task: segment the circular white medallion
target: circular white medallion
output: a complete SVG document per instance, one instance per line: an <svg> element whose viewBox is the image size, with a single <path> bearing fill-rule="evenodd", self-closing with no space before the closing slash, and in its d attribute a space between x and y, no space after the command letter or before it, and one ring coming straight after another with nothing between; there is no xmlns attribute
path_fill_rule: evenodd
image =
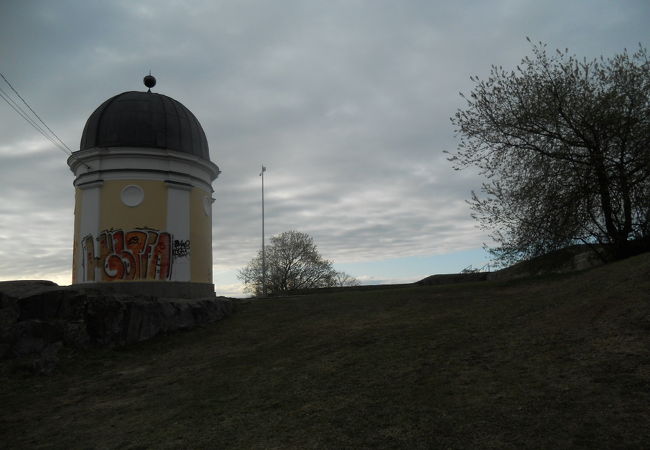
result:
<svg viewBox="0 0 650 450"><path fill-rule="evenodd" d="M120 196L123 203L128 206L133 207L137 206L143 202L144 198L144 192L142 188L136 185L126 185L122 190Z"/></svg>
<svg viewBox="0 0 650 450"><path fill-rule="evenodd" d="M211 215L212 203L212 198L206 195L203 199L203 204L204 212L206 216L210 216Z"/></svg>

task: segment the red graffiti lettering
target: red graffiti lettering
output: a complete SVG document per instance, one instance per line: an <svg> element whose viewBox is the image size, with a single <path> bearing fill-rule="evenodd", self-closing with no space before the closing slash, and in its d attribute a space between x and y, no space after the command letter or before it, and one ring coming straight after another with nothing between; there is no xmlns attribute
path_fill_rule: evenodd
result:
<svg viewBox="0 0 650 450"><path fill-rule="evenodd" d="M171 275L171 243L172 241L169 233L161 233L155 245L152 249L149 259L149 265L147 279L168 279Z"/></svg>
<svg viewBox="0 0 650 450"><path fill-rule="evenodd" d="M95 281L95 254L94 241L92 235L88 235L83 238L82 242L82 246L84 257L82 260L82 264L83 276L86 281Z"/></svg>
<svg viewBox="0 0 650 450"><path fill-rule="evenodd" d="M127 280L167 280L171 278L172 264L172 237L170 233L147 229L148 230L106 230L101 232L97 239L99 246L99 257L95 257L94 241L91 235L85 237L82 242L83 250L83 275L86 281L95 281L95 268L99 268L102 281Z"/></svg>

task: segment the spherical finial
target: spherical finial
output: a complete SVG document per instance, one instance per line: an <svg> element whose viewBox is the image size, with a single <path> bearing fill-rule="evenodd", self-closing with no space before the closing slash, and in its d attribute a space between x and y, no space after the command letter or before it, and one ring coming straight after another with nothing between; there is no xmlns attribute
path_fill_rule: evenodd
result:
<svg viewBox="0 0 650 450"><path fill-rule="evenodd" d="M144 77L143 81L145 85L145 86L149 88L148 92L150 92L150 89L156 85L156 79L153 75L152 77L151 72L150 74Z"/></svg>

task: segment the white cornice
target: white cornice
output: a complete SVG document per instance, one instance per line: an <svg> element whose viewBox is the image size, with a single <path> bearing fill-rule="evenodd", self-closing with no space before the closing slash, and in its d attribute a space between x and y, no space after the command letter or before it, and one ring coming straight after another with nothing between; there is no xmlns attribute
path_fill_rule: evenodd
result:
<svg viewBox="0 0 650 450"><path fill-rule="evenodd" d="M166 149L127 147L108 147L106 148L94 148L73 153L68 159L68 164L75 175L75 186L99 180L120 179L139 179L166 180L176 183L189 184L193 186L198 185L211 192L211 182L218 177L220 170L216 164L190 154Z"/></svg>

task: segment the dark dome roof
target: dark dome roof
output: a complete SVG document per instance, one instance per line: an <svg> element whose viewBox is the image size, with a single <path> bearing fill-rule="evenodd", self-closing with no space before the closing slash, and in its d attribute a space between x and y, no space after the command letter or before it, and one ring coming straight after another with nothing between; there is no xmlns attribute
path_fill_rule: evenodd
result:
<svg viewBox="0 0 650 450"><path fill-rule="evenodd" d="M196 117L178 101L164 95L148 92L129 91L119 94L107 100L95 110L86 122L80 144L80 151L96 147L141 147L169 149L191 154L209 161L209 150L205 133Z"/></svg>

